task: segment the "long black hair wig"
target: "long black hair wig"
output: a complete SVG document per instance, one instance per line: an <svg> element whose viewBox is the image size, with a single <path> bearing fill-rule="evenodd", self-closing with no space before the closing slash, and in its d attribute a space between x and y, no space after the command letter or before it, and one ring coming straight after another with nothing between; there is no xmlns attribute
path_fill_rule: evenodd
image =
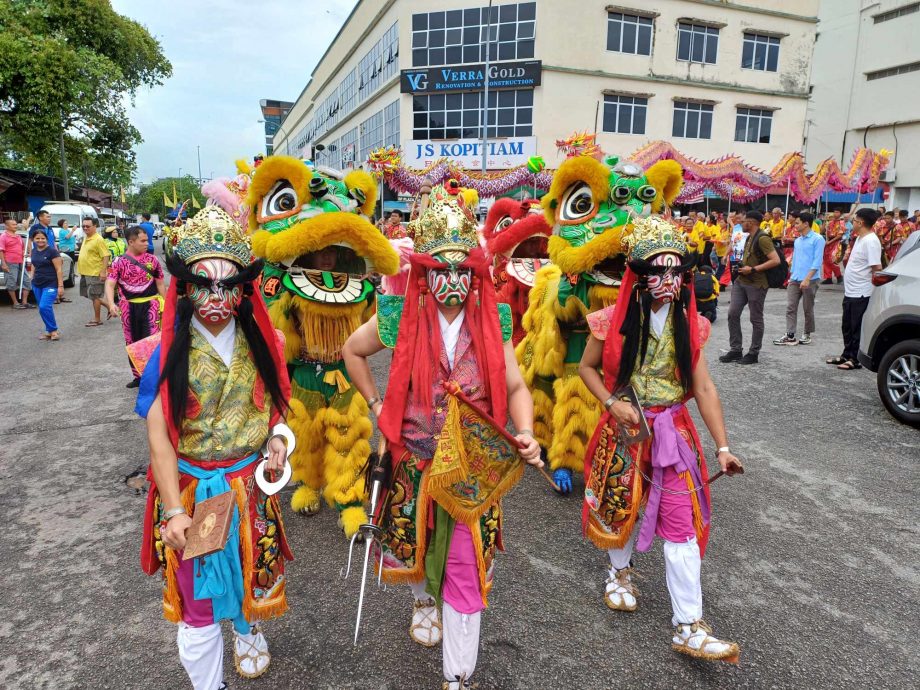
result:
<svg viewBox="0 0 920 690"><path fill-rule="evenodd" d="M189 355L191 340L191 321L195 310L192 301L186 293L189 285L212 288L212 280L205 276L195 274L174 252L166 255L167 267L173 279L177 281L177 298L174 339L163 368L160 383L167 382L172 421L176 428L180 428L185 415L188 392ZM262 260L258 260L249 266L241 269L237 274L219 282L220 286L229 289L237 285L243 285L243 298L236 311L236 321L248 342L256 369L276 408L283 412L287 410L287 401L283 394L271 348L259 328L253 314L252 297L254 293L253 281L258 278L263 266Z"/></svg>
<svg viewBox="0 0 920 690"><path fill-rule="evenodd" d="M653 298L648 289L648 276L666 269L642 260L631 260L629 266L636 276L626 314L620 332L624 338L615 390L628 386L638 361L641 367L647 354ZM672 305L672 319L679 379L685 392L692 390L692 358L687 317L690 299L689 275L697 260L693 253L683 258L683 263L671 269L684 276L679 298Z"/></svg>

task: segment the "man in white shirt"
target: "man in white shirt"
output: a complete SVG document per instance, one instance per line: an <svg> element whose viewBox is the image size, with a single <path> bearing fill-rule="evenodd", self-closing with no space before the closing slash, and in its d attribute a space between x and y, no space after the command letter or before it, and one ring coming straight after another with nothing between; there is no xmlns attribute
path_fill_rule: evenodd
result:
<svg viewBox="0 0 920 690"><path fill-rule="evenodd" d="M843 355L825 360L829 364L835 365L842 370L851 370L860 368L857 357L860 341L861 324L873 289L872 274L882 268L882 249L880 239L871 229L879 217L878 212L867 207L858 210L853 218L852 243L849 260L844 269L844 281L845 295L843 301L842 330L844 345Z"/></svg>

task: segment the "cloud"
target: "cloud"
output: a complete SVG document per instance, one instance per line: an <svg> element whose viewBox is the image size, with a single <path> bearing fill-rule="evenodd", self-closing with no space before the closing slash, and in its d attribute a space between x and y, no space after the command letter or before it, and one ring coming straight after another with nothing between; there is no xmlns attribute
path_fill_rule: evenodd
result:
<svg viewBox="0 0 920 690"><path fill-rule="evenodd" d="M197 147L200 146L202 177L232 175L235 159L264 151L264 126L256 121L260 119L259 99L295 100L308 81L314 67L355 5L355 0L165 0L112 0L113 9L141 23L159 40L173 67L173 75L164 85L139 92L128 114L145 140L137 149L137 181L144 184L152 179L180 173L198 175Z"/></svg>

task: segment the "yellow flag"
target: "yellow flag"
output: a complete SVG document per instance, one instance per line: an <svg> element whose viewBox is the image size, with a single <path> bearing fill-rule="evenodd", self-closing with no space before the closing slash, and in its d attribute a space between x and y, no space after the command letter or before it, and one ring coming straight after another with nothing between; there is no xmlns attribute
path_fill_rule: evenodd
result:
<svg viewBox="0 0 920 690"><path fill-rule="evenodd" d="M178 197L177 195L175 183L173 183L173 200L172 205L173 207L178 206Z"/></svg>
<svg viewBox="0 0 920 690"><path fill-rule="evenodd" d="M120 186L120 203L124 204L125 202L126 204L126 199L124 190L123 186Z"/></svg>
<svg viewBox="0 0 920 690"><path fill-rule="evenodd" d="M164 204L167 209L171 208L174 206L172 202L171 203L166 193L164 191L163 196L163 200Z"/></svg>
<svg viewBox="0 0 920 690"><path fill-rule="evenodd" d="M197 209L201 209L201 206L193 192L192 196L192 200L191 204L193 208Z"/></svg>

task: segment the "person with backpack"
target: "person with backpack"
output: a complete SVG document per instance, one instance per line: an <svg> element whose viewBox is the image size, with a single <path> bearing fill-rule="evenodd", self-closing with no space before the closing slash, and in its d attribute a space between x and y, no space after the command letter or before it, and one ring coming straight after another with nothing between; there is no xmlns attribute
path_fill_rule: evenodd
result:
<svg viewBox="0 0 920 690"><path fill-rule="evenodd" d="M717 311L719 291L719 282L712 267L702 261L693 274L694 282L694 289L698 313L713 324L717 317Z"/></svg>
<svg viewBox="0 0 920 690"><path fill-rule="evenodd" d="M742 224L743 230L748 233L737 277L732 286L728 319L730 350L719 358L722 363L737 362L744 364L757 364L762 343L764 330L764 303L770 284L767 273L771 269L780 266L781 260L775 249L770 235L759 228L764 216L759 211L747 211ZM749 307L749 316L752 327L752 338L748 353L744 355L740 318L745 305Z"/></svg>
<svg viewBox="0 0 920 690"><path fill-rule="evenodd" d="M796 227L800 237L795 238L791 272L787 288L786 333L783 337L773 340L774 345L789 346L811 344L815 328L814 305L819 282L825 247L825 239L813 230L814 216L808 212L802 212L797 220ZM798 340L795 335L797 323L798 304L802 301L805 320L803 337Z"/></svg>

